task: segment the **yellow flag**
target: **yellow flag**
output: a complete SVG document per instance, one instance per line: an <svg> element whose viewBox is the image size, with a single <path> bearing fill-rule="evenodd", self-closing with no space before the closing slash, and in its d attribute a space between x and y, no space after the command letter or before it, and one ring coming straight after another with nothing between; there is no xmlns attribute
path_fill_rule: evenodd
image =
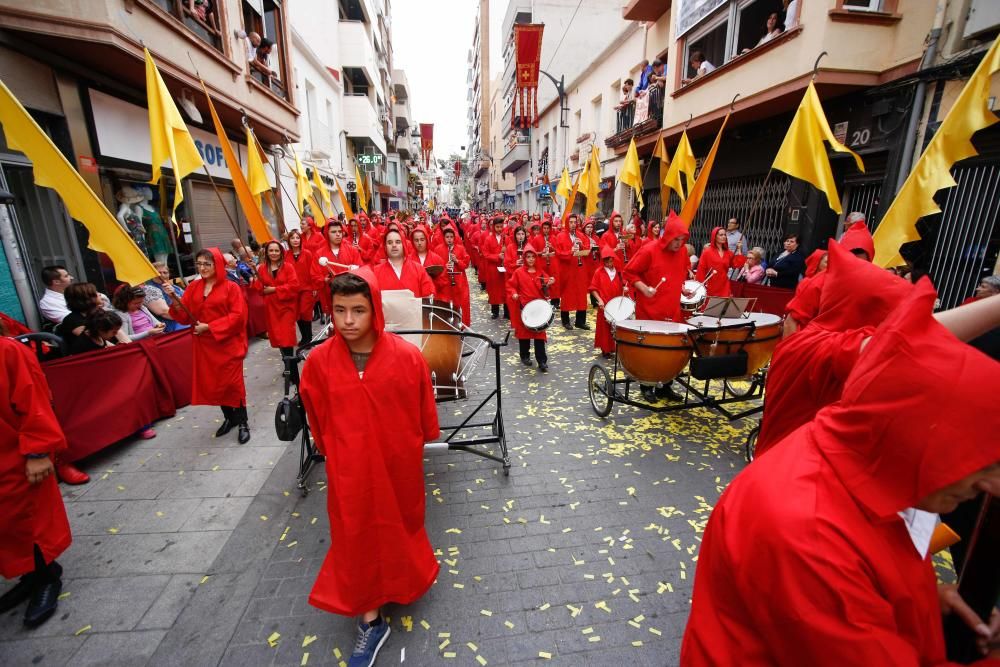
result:
<svg viewBox="0 0 1000 667"><path fill-rule="evenodd" d="M590 216L596 211L597 205L598 195L600 191L601 169L598 147L594 144L592 151L582 172L578 184L578 191L586 197L585 216Z"/></svg>
<svg viewBox="0 0 1000 667"><path fill-rule="evenodd" d="M348 200L342 186L336 176L334 177L340 201L345 214L346 219L349 220L355 217L355 215L351 208Z"/></svg>
<svg viewBox="0 0 1000 667"><path fill-rule="evenodd" d="M556 194L564 198L564 202L568 199L572 186L568 168L564 166L564 168L556 189Z"/></svg>
<svg viewBox="0 0 1000 667"><path fill-rule="evenodd" d="M814 85L810 82L772 166L772 168L809 183L826 194L829 207L838 214L843 212L833 177L824 140L835 151L852 155L859 170L864 173L864 166L861 158L834 137L824 113Z"/></svg>
<svg viewBox="0 0 1000 667"><path fill-rule="evenodd" d="M666 176L669 170L670 160L661 131L652 155L658 161L658 172L659 176L658 183L660 184L661 218L664 219L667 217L667 210L669 198L669 189L666 185Z"/></svg>
<svg viewBox="0 0 1000 667"><path fill-rule="evenodd" d="M297 154L298 153L294 153L294 173L296 181L296 196L299 216L304 215L304 202L312 195L312 189L306 172Z"/></svg>
<svg viewBox="0 0 1000 667"><path fill-rule="evenodd" d="M356 181L358 202L361 209L367 211L368 209L368 197L365 188L365 183L356 164Z"/></svg>
<svg viewBox="0 0 1000 667"><path fill-rule="evenodd" d="M320 176L318 167L314 165L313 168L313 184L315 188L319 190L321 199L320 203L325 216L327 211L329 211L329 216L333 217L335 212L329 192Z"/></svg>
<svg viewBox="0 0 1000 667"><path fill-rule="evenodd" d="M644 207L642 195L642 175L634 137L630 141L628 149L621 168L619 172L619 181L632 188L636 194L640 210Z"/></svg>
<svg viewBox="0 0 1000 667"><path fill-rule="evenodd" d="M875 252L874 263L885 268L905 263L898 252L901 244L920 239L916 226L918 219L941 211L933 196L940 190L957 185L950 171L954 163L979 154L970 140L976 132L997 122L997 117L989 108L991 76L1000 70L1000 39L997 39L966 84L893 201L874 234Z"/></svg>
<svg viewBox="0 0 1000 667"><path fill-rule="evenodd" d="M685 130L682 134L673 158L669 166L662 184L677 193L682 205L686 202L687 194L694 188L694 177L696 169L696 161ZM682 173L684 177L683 185L681 177ZM664 207L668 206L665 201Z"/></svg>
<svg viewBox="0 0 1000 667"><path fill-rule="evenodd" d="M248 156L247 165L247 179L249 188L254 198L255 204L259 210L261 206L261 197L262 193L270 191L271 187L266 175L257 144L254 135L248 127L246 133L248 150L247 151Z"/></svg>
<svg viewBox="0 0 1000 667"><path fill-rule="evenodd" d="M562 216L563 225L565 228L568 217L572 212L578 190L584 174L581 172L574 183L567 199L567 203Z"/></svg>
<svg viewBox="0 0 1000 667"><path fill-rule="evenodd" d="M729 117L728 112L719 130L708 155L704 162L694 185L690 190L686 201L679 215L689 227L693 221L704 195L717 152Z"/></svg>
<svg viewBox="0 0 1000 667"><path fill-rule="evenodd" d="M148 183L155 184L160 181L162 164L169 159L174 173L175 185L172 218L176 224L174 217L176 209L183 200L181 179L203 166L202 158L181 117L168 90L159 73L148 49L144 49L146 64L146 85L152 157L151 159L152 177Z"/></svg>
<svg viewBox="0 0 1000 667"><path fill-rule="evenodd" d="M4 84L0 80L0 121L8 146L25 154L32 162L35 185L53 189L59 194L70 216L84 225L89 231L88 246L93 250L107 254L114 263L117 279L134 285L140 284L159 274L131 237L120 225L101 201Z"/></svg>

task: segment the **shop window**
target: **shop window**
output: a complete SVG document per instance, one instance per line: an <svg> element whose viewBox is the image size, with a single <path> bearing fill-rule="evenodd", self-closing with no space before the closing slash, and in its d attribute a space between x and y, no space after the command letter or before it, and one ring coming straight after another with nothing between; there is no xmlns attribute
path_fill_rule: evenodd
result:
<svg viewBox="0 0 1000 667"><path fill-rule="evenodd" d="M220 52L223 52L223 46L220 11L218 0L152 0L160 7L183 22L190 30L202 40Z"/></svg>
<svg viewBox="0 0 1000 667"><path fill-rule="evenodd" d="M260 45L253 50L255 58L250 59L251 46L247 47L248 69L251 76L282 99L288 99L287 77L286 72L288 60L286 45L283 40L283 6L281 0L242 0L244 30L248 33L257 33L261 38Z"/></svg>

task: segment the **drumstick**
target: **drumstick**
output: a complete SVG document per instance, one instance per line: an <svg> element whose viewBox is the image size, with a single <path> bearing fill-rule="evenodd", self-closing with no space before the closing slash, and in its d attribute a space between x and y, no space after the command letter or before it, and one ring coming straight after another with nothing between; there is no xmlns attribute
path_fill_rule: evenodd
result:
<svg viewBox="0 0 1000 667"><path fill-rule="evenodd" d="M652 289L653 293L655 294L661 285L665 282L666 278L665 277L661 277L661 279L657 285L653 288Z"/></svg>
<svg viewBox="0 0 1000 667"><path fill-rule="evenodd" d="M340 263L332 262L326 256L318 258L318 263L322 266L326 267L332 273L334 272L329 267L335 267L347 269L351 270L353 266Z"/></svg>

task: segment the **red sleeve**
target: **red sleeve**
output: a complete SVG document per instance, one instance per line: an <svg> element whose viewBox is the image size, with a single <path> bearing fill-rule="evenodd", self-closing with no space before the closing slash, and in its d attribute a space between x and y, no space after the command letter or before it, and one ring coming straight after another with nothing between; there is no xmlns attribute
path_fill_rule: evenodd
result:
<svg viewBox="0 0 1000 667"><path fill-rule="evenodd" d="M818 281L814 276L803 281L797 288L796 293L786 306L786 313L795 320L801 328L808 324L819 312L822 281Z"/></svg>
<svg viewBox="0 0 1000 667"><path fill-rule="evenodd" d="M51 394L44 375L39 364L28 347L9 339L2 345L2 358L10 394L9 399L13 413L20 419L14 426L18 436L18 450L20 454L53 454L68 447L64 435L51 407Z"/></svg>
<svg viewBox="0 0 1000 667"><path fill-rule="evenodd" d="M294 268L286 261L279 272L275 286L277 289L276 294L278 298L283 301L287 301L297 299L300 289L297 273Z"/></svg>
<svg viewBox="0 0 1000 667"><path fill-rule="evenodd" d="M181 324L188 325L193 325L194 321L189 313L193 305L194 293L194 289L201 289L201 282L196 280L191 282L188 286L180 300L184 308L178 307L176 303L172 300L169 309L171 319Z"/></svg>
<svg viewBox="0 0 1000 667"><path fill-rule="evenodd" d="M430 379L430 372L429 367L423 357L419 355L419 371L421 375L420 412L424 443L431 442L437 439L440 434L440 430L435 399Z"/></svg>
<svg viewBox="0 0 1000 667"><path fill-rule="evenodd" d="M436 291L434 284L424 268L418 262L414 261L413 264L417 270L420 294L416 295L421 298L433 295Z"/></svg>
<svg viewBox="0 0 1000 667"><path fill-rule="evenodd" d="M624 272L626 281L629 286L634 286L636 282L642 280L642 274L649 268L650 260L650 253L646 252L637 252L626 264Z"/></svg>
<svg viewBox="0 0 1000 667"><path fill-rule="evenodd" d="M591 278L590 285L589 283L588 291L597 291L600 295L601 289L601 280L600 275L603 270L603 267L598 267L595 271Z"/></svg>
<svg viewBox="0 0 1000 667"><path fill-rule="evenodd" d="M573 244L567 233L560 233L553 241L553 247L557 257L561 260L567 261L572 259Z"/></svg>
<svg viewBox="0 0 1000 667"><path fill-rule="evenodd" d="M226 296L228 308L228 313L224 316L206 323L209 327L209 332L218 342L227 338L245 335L248 315L247 304L239 287L230 281L224 279L223 284L227 286ZM222 285L217 284L214 289L218 289Z"/></svg>

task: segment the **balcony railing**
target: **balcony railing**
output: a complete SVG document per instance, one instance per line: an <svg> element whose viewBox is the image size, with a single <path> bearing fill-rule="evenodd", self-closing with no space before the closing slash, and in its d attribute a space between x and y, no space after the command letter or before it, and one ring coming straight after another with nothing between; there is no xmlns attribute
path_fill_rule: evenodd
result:
<svg viewBox="0 0 1000 667"><path fill-rule="evenodd" d="M153 0L157 5L181 21L196 35L202 40L217 50L223 52L221 31L219 25L219 17L212 4L206 1L189 3L189 0Z"/></svg>
<svg viewBox="0 0 1000 667"><path fill-rule="evenodd" d="M273 93L282 99L288 100L287 91L285 85L278 77L275 72L271 71L264 65L256 60L249 62L249 69L251 77L256 81L267 88Z"/></svg>
<svg viewBox="0 0 1000 667"><path fill-rule="evenodd" d="M628 143L632 137L639 137L659 129L663 122L664 100L663 89L654 86L646 90L643 96L630 102L617 111L616 126L616 133L605 140L605 145L612 148Z"/></svg>

